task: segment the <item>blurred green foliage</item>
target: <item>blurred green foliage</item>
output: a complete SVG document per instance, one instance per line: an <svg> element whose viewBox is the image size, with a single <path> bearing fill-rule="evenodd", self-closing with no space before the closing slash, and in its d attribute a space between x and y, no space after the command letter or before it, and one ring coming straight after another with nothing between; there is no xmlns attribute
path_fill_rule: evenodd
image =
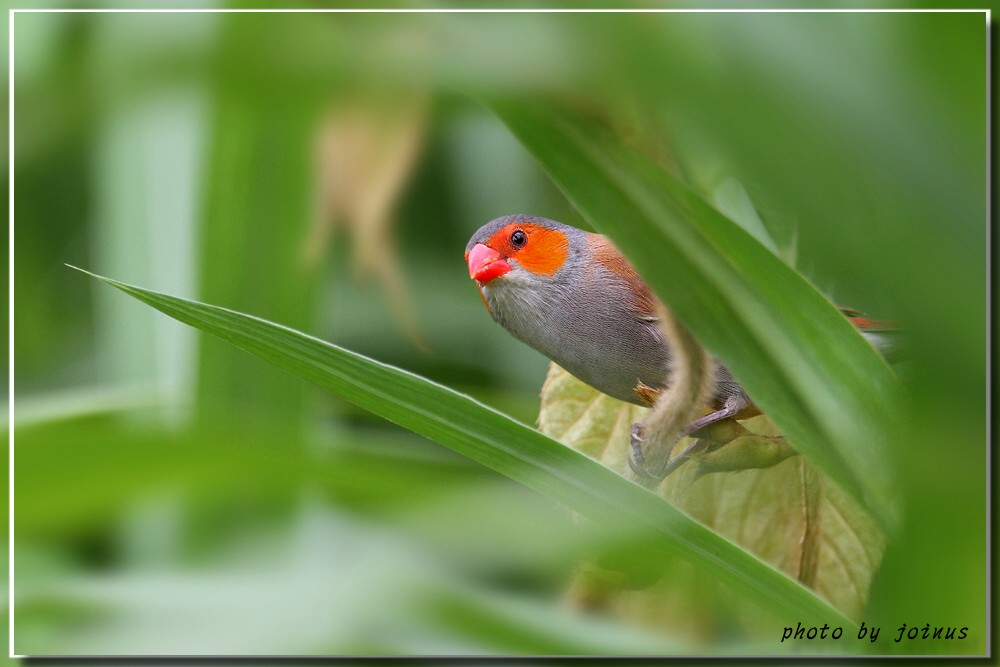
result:
<svg viewBox="0 0 1000 667"><path fill-rule="evenodd" d="M16 649L23 653L442 653L984 652L986 640L986 38L983 14L19 14L15 18L15 232ZM779 636L687 635L680 628L631 628L622 619L585 616L557 604L586 545L566 510L513 482L369 416L219 341L210 340L62 266L66 262L161 291L196 298L292 326L469 393L529 424L534 420L546 361L489 321L460 257L469 234L491 217L523 211L587 226L517 142L477 97L547 98L594 117L746 227L762 226L781 256L837 302L905 323L911 333L912 360L898 369L908 393L900 446L891 452L902 486L898 499L903 528L889 545L865 618L884 627L879 644L778 645ZM396 114L420 130L415 157L391 144L322 142L324 127L345 110L365 120L345 135L393 136ZM969 626L964 642L891 642L902 623ZM420 337L407 327L400 303L411 304Z"/></svg>
<svg viewBox="0 0 1000 667"><path fill-rule="evenodd" d="M555 500L587 519L579 536L599 544L631 543L640 556L655 563L677 555L697 565L761 607L815 622L837 622L850 626L854 622L801 585L729 542L604 465L543 434L450 389L290 329L237 312L153 292L105 278L100 279L168 315L226 341L300 378L345 398L356 405L405 428L440 443Z"/></svg>

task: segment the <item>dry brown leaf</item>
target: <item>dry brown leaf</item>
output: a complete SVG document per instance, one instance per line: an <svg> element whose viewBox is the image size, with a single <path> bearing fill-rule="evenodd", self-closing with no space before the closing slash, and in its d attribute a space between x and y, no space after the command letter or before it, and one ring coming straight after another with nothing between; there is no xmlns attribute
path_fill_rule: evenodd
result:
<svg viewBox="0 0 1000 667"><path fill-rule="evenodd" d="M316 145L316 166L317 182L314 222L302 248L302 262L307 267L315 266L329 249L336 229L343 228L352 241L353 272L356 279L373 276L388 298L391 309L403 329L419 348L425 349L416 312L407 289L393 231L395 208L416 163L426 130L427 102L425 94L400 92L389 100L361 94L332 105L319 130Z"/></svg>
<svg viewBox="0 0 1000 667"><path fill-rule="evenodd" d="M872 519L850 498L800 456L794 456L768 468L699 475L696 463L685 464L659 486L658 492L677 507L813 588L848 616L858 618L867 604L869 588L884 549L885 539ZM719 598L728 594L683 562L664 563L664 578L646 590L630 591L618 586L614 574L586 563L570 597L589 606L602 606L637 621L686 633L690 638L710 641L735 622L744 627L756 625L755 610L749 608L732 617L733 603ZM625 471L630 424L642 420L646 409L622 402L600 393L552 363L542 391L539 427L542 432L596 459L620 473ZM742 424L754 433L778 434L766 417L757 417ZM685 438L674 448L677 453L691 442Z"/></svg>

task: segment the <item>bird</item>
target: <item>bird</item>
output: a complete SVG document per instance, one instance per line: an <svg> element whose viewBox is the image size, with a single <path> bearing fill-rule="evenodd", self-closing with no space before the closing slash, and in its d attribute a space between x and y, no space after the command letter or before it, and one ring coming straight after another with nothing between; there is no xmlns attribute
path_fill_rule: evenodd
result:
<svg viewBox="0 0 1000 667"><path fill-rule="evenodd" d="M475 282L482 300L492 318L516 338L538 351L580 380L603 393L625 402L650 407L668 384L673 353L658 320L658 300L646 282L607 237L539 216L516 214L496 218L483 225L471 237L464 251L470 277ZM684 432L695 433L723 419L744 419L761 413L748 394L722 363L713 359L714 388L707 414L690 425ZM895 325L887 321L868 318L858 311L842 308L843 314L877 346L889 347Z"/></svg>

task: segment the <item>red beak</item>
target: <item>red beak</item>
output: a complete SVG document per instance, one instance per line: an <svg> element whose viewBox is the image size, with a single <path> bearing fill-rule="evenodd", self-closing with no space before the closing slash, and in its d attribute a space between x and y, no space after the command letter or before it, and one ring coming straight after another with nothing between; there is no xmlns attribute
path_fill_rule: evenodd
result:
<svg viewBox="0 0 1000 667"><path fill-rule="evenodd" d="M483 244L479 243L474 246L467 256L470 276L482 284L486 284L496 278L509 272L513 269L504 258L496 251Z"/></svg>

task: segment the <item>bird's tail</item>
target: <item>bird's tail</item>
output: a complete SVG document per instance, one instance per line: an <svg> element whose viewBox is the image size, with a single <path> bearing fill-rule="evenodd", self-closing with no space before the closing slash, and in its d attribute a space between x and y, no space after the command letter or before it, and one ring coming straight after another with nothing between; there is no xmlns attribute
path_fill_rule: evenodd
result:
<svg viewBox="0 0 1000 667"><path fill-rule="evenodd" d="M902 327L893 321L870 318L858 311L852 309L841 307L841 311L883 357L892 364L903 360L908 357Z"/></svg>

